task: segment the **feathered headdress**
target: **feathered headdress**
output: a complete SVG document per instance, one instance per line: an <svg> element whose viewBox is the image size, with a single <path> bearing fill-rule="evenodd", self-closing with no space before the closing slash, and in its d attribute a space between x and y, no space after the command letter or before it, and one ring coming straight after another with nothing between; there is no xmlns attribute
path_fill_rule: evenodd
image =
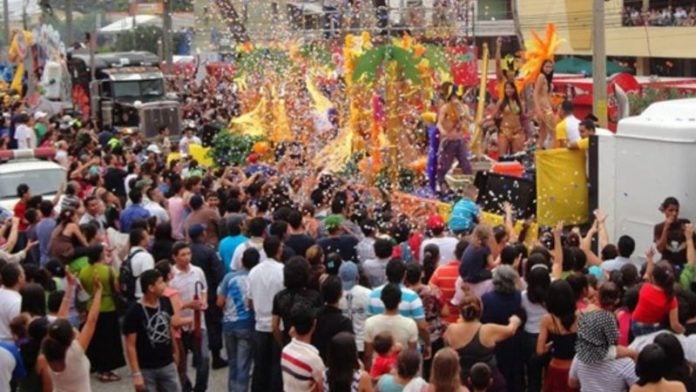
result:
<svg viewBox="0 0 696 392"><path fill-rule="evenodd" d="M531 32L532 38L527 42L525 56L525 62L520 71L523 76L523 84L526 85L535 81L539 75L542 64L547 60L552 60L557 49L561 42L557 35L556 26L552 22L546 25L545 39L543 39L534 31Z"/></svg>

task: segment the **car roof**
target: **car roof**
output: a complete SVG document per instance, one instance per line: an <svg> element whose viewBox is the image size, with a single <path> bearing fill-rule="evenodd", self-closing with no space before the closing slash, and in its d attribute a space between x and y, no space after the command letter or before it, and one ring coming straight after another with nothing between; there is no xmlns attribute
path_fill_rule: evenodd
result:
<svg viewBox="0 0 696 392"><path fill-rule="evenodd" d="M42 170L56 170L54 169L66 170L61 166L54 162L50 161L35 159L20 159L18 160L12 160L5 163L0 164L0 174L14 173L19 171Z"/></svg>

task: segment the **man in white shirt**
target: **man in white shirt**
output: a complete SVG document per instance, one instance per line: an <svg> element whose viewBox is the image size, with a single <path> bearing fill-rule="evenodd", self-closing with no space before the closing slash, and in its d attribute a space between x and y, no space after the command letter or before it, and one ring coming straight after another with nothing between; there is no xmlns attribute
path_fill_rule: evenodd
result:
<svg viewBox="0 0 696 392"><path fill-rule="evenodd" d="M291 328L293 338L290 343L282 349L282 367L283 391L288 392L301 392L322 390L324 382L324 373L326 369L317 349L311 344L312 336L315 330L317 320L311 309L297 302L291 309L290 314L293 322Z"/></svg>
<svg viewBox="0 0 696 392"><path fill-rule="evenodd" d="M257 217L250 220L247 227L247 232L250 237L247 241L236 247L231 260L230 267L231 271L238 271L242 269L242 264L241 260L245 250L251 247L255 248L259 251L262 262L267 256L264 250L264 237L267 225L265 219Z"/></svg>
<svg viewBox="0 0 696 392"><path fill-rule="evenodd" d="M35 132L27 123L29 122L29 118L27 114L21 114L17 120L14 137L17 142L17 149L33 149L37 147L37 140Z"/></svg>
<svg viewBox="0 0 696 392"><path fill-rule="evenodd" d="M601 265L602 270L608 273L619 270L626 264L634 264L639 272L642 266L640 263L632 261L631 257L635 249L635 242L632 237L625 235L619 238L617 245L618 251L618 255L615 259L604 261Z"/></svg>
<svg viewBox="0 0 696 392"><path fill-rule="evenodd" d="M355 335L357 349L359 353L364 353L365 323L368 315L366 310L369 303L371 290L358 284L359 274L358 268L356 264L352 262L343 262L339 268L338 275L342 282L343 286L343 295L339 303L339 307L342 311L344 315L352 321L353 328Z"/></svg>
<svg viewBox="0 0 696 392"><path fill-rule="evenodd" d="M564 148L573 143L577 143L580 139L580 133L579 128L580 124L580 120L574 116L574 107L572 102L566 100L561 104L561 109L563 120L556 125L556 148Z"/></svg>
<svg viewBox="0 0 696 392"><path fill-rule="evenodd" d="M20 314L22 298L18 291L25 285L25 276L22 267L16 263L8 263L0 269L0 276L3 284L0 288L0 341L9 342L13 342L13 337L10 328L10 323L12 319Z"/></svg>
<svg viewBox="0 0 696 392"><path fill-rule="evenodd" d="M362 264L363 272L372 288L375 288L386 283L386 266L390 259L393 251L393 245L391 241L387 239L379 238L374 243L374 251L376 258L367 260Z"/></svg>
<svg viewBox="0 0 696 392"><path fill-rule="evenodd" d="M455 250L458 242L457 238L445 235L445 231L446 225L444 219L439 214L435 214L430 216L427 222L427 227L432 234L432 237L422 242L420 249L419 260L423 260L425 248L430 244L434 244L439 247L440 255L440 260L439 265L443 265L455 259Z"/></svg>
<svg viewBox="0 0 696 392"><path fill-rule="evenodd" d="M158 224L169 222L170 219L167 210L163 206L163 204L166 200L161 190L157 187L154 186L147 189L146 194L148 200L143 207L150 212L151 216L156 217Z"/></svg>
<svg viewBox="0 0 696 392"><path fill-rule="evenodd" d="M194 322L194 326L185 326L179 339L180 357L178 366L179 374L186 374L188 370L187 354L190 350L198 362L195 362L196 372L196 378L192 390L197 391L206 391L208 386L210 354L209 354L207 334L205 330L205 317L204 312L207 302L207 286L204 272L198 267L191 264L191 250L188 244L184 242L176 242L172 249L172 257L175 264L172 270L174 275L168 286L178 291L183 304L180 317L185 318L196 318L196 312L200 317L200 325ZM185 376L182 385L185 390L191 390L191 383ZM200 327L200 344L195 337L196 327Z"/></svg>
<svg viewBox="0 0 696 392"><path fill-rule="evenodd" d="M373 351L373 343L376 336L383 332L390 332L395 343L399 343L405 348L416 349L418 340L418 327L416 323L413 319L405 317L399 314L399 304L401 301L401 290L398 284L389 283L383 288L381 294L381 299L385 307L385 313L373 316L366 320L365 327L365 369L371 368L371 364Z"/></svg>
<svg viewBox="0 0 696 392"><path fill-rule="evenodd" d="M184 136L180 139L179 146L179 152L183 155L189 155L189 145L192 144L202 145L201 139L194 135L195 128L191 125L188 125L184 132Z"/></svg>
<svg viewBox="0 0 696 392"><path fill-rule="evenodd" d="M131 269L133 276L136 280L135 295L136 299L142 298L142 290L139 281L140 276L143 272L154 268L154 259L146 248L149 243L149 235L143 228L132 229L129 235L130 248L129 253L129 257L131 265Z"/></svg>
<svg viewBox="0 0 696 392"><path fill-rule="evenodd" d="M96 225L99 231L102 232L106 229L107 223L106 218L103 211L103 204L101 200L95 196L88 196L84 202L85 208L85 212L80 219L79 223L80 225L87 224L92 224Z"/></svg>
<svg viewBox="0 0 696 392"><path fill-rule="evenodd" d="M275 342L272 332L272 312L274 296L284 288L284 266L279 260L283 251L283 242L275 235L264 238L263 247L267 257L249 272L247 296L255 313L255 337L254 369L252 381L252 390L259 391L281 390L280 357L280 348Z"/></svg>

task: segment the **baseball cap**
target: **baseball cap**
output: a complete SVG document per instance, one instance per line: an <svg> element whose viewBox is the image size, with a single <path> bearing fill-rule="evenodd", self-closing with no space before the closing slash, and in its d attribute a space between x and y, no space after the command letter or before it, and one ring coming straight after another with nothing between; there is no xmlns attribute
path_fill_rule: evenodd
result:
<svg viewBox="0 0 696 392"><path fill-rule="evenodd" d="M329 231L340 227L343 221L343 217L342 216L337 214L333 214L325 218L324 223L325 228Z"/></svg>
<svg viewBox="0 0 696 392"><path fill-rule="evenodd" d="M38 111L34 113L34 119L37 120L42 118L47 117L47 113L46 113L42 111Z"/></svg>
<svg viewBox="0 0 696 392"><path fill-rule="evenodd" d="M427 221L427 225L428 229L436 229L443 228L445 227L445 223L443 218L438 214L434 214L429 217Z"/></svg>
<svg viewBox="0 0 696 392"><path fill-rule="evenodd" d="M159 155L162 153L159 147L155 144L151 144L147 147L146 151L149 152L151 152L156 154Z"/></svg>
<svg viewBox="0 0 696 392"><path fill-rule="evenodd" d="M196 238L205 232L206 228L207 227L203 224L195 224L190 227L189 226L188 233L190 238L192 239Z"/></svg>
<svg viewBox="0 0 696 392"><path fill-rule="evenodd" d="M357 284L359 276L358 269L357 265L353 262L348 261L341 264L338 271L338 275L342 282L343 290L350 290Z"/></svg>

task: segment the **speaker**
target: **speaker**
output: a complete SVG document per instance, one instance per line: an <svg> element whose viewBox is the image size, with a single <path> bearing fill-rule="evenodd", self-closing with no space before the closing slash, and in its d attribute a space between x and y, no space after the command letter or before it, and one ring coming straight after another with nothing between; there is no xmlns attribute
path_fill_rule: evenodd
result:
<svg viewBox="0 0 696 392"><path fill-rule="evenodd" d="M530 218L536 214L536 188L534 180L487 172L478 172L474 181L474 185L478 188L479 192L477 200L477 204L486 212L503 215L503 203L507 201L512 204L516 214L517 219L525 219Z"/></svg>

